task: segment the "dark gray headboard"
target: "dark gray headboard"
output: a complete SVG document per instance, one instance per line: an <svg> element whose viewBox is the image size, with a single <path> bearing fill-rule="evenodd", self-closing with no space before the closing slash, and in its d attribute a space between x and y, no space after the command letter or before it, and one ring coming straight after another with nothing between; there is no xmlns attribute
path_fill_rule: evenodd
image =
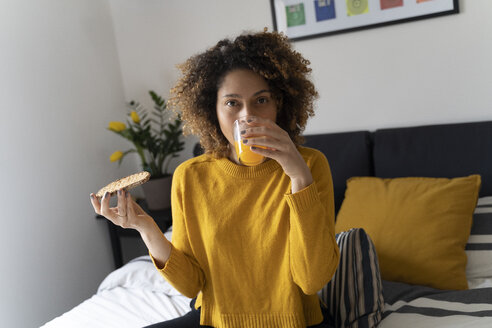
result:
<svg viewBox="0 0 492 328"><path fill-rule="evenodd" d="M374 134L374 161L375 175L379 177L388 178L410 176L437 177L445 177L450 178L475 174L480 174L482 178L481 196L492 196L492 121L483 122L421 126L417 127L377 130Z"/></svg>
<svg viewBox="0 0 492 328"><path fill-rule="evenodd" d="M481 196L492 196L492 121L467 123L434 125L376 130L375 132L363 131L310 135L306 135L306 146L318 149L324 153L330 163L334 185L336 212L343 200L347 179L353 176L374 176L389 178L411 176L434 177L445 177L449 178L474 174L480 174L482 178Z"/></svg>
<svg viewBox="0 0 492 328"><path fill-rule="evenodd" d="M305 146L317 149L323 152L329 161L334 185L335 203L335 210L338 212L344 197L347 179L353 176L370 176L374 175L374 171L372 163L372 155L371 136L368 131L356 131L358 132L335 133L329 134L305 135Z"/></svg>

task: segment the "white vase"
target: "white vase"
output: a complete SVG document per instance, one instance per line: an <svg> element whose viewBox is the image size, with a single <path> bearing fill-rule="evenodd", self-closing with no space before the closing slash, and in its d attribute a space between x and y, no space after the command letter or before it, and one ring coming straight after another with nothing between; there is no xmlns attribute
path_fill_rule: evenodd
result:
<svg viewBox="0 0 492 328"><path fill-rule="evenodd" d="M145 199L149 210L162 210L170 208L171 206L170 202L171 198L171 190L172 176L161 178L155 179L151 179L147 182L142 185L143 190L145 195Z"/></svg>

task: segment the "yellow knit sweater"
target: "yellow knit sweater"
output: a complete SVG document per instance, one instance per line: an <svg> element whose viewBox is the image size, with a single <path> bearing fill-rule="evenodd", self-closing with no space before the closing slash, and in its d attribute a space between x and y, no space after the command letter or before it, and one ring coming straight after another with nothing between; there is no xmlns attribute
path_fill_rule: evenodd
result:
<svg viewBox="0 0 492 328"><path fill-rule="evenodd" d="M339 252L334 236L334 205L332 179L328 162L321 152L300 146L299 150L312 172L314 183L299 192L291 194L290 179L275 160L269 160L255 167L239 166L225 158L217 159L204 155L189 160L179 166L173 175L172 198L173 232L171 256L163 268L156 268L182 294L191 298L198 295L196 307L202 306L200 324L221 328L304 327L321 323L322 317L317 293L332 277L338 264Z"/></svg>

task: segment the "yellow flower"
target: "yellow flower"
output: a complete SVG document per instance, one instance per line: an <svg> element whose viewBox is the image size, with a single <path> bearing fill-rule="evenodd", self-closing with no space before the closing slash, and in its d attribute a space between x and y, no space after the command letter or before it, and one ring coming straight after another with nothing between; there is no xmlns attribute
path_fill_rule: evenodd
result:
<svg viewBox="0 0 492 328"><path fill-rule="evenodd" d="M118 121L110 121L109 124L108 128L111 130L116 132L120 132L126 129L126 124Z"/></svg>
<svg viewBox="0 0 492 328"><path fill-rule="evenodd" d="M131 113L131 117L133 121L133 122L138 124L140 122L140 118L137 112L136 111L132 111Z"/></svg>
<svg viewBox="0 0 492 328"><path fill-rule="evenodd" d="M110 161L113 162L120 160L123 156L123 152L119 151L115 151L110 157Z"/></svg>

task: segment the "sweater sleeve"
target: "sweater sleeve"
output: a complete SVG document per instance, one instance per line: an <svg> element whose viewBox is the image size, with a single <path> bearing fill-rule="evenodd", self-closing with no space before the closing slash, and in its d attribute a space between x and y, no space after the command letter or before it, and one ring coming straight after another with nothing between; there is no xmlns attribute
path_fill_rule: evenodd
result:
<svg viewBox="0 0 492 328"><path fill-rule="evenodd" d="M181 185L180 173L176 169L173 179L171 198L172 213L173 221L172 246L170 256L163 268L159 268L151 254L150 255L154 264L162 276L174 287L182 294L190 298L194 298L203 287L205 279L205 276L198 262L195 257L190 243L183 209L184 191Z"/></svg>
<svg viewBox="0 0 492 328"><path fill-rule="evenodd" d="M313 177L313 183L305 188L293 194L284 195L290 208L290 231L289 235L290 249L290 262L291 272L294 281L302 290L307 295L315 294L331 279L337 268L340 254L335 238L335 222L333 186L330 168L327 159L319 152L310 166Z"/></svg>

